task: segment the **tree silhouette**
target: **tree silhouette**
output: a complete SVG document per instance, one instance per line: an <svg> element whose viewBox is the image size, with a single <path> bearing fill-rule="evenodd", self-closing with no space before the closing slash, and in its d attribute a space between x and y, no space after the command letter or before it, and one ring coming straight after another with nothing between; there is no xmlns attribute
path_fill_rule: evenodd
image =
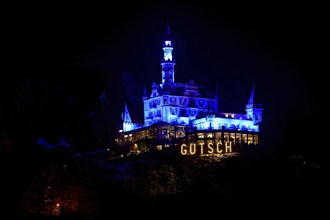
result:
<svg viewBox="0 0 330 220"><path fill-rule="evenodd" d="M65 138L71 145L81 147L81 150L86 150L99 144L100 137L96 137L102 132L94 132L98 121L96 119L104 104L101 100L100 96L104 93L106 86L106 81L102 73L94 69L84 68L70 70L63 70L45 71L48 76L36 76L32 75L10 81L10 87L2 88L7 95L2 94L1 98L3 105L0 109L0 131L1 129L0 144L1 148L8 147L15 148L25 146L34 146L38 137L42 137L51 143L57 143L61 138ZM102 129L106 129L105 125Z"/></svg>

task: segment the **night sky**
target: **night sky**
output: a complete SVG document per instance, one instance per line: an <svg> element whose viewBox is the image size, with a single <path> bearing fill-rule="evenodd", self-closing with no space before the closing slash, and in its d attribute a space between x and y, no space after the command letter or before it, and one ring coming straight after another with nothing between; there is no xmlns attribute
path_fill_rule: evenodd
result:
<svg viewBox="0 0 330 220"><path fill-rule="evenodd" d="M227 5L219 1L216 5L212 2L195 3L168 1L158 3L138 2L134 3L124 2L116 6L109 3L102 5L91 4L83 5L31 5L17 9L8 17L4 28L8 28L6 44L8 63L7 74L2 74L2 93L22 76L37 77L41 74L44 78L68 77L80 81L80 76L61 73L57 70L69 70L77 68L90 68L100 72L105 76L106 91L113 110L108 116L119 121L125 97L140 99L144 86L150 87L152 82L161 83L161 70L160 61L163 55L162 44L165 39L168 23L174 44L173 54L176 61L176 82L188 82L193 79L200 87L219 88L219 107L222 112L244 113L254 81L256 98L264 105L263 134L266 144L281 141L284 129L290 115L299 115L316 127L320 126L321 94L320 78L323 73L321 68L322 61L321 56L324 41L324 16L322 6L284 3L239 5L242 3ZM129 84L136 79L135 91L131 88L124 92L123 80ZM87 90L97 89L91 87Z"/></svg>

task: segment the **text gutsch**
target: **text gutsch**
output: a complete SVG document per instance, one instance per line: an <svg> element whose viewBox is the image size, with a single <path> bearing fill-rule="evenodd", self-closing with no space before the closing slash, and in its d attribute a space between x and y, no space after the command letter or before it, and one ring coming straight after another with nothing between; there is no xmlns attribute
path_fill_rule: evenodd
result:
<svg viewBox="0 0 330 220"><path fill-rule="evenodd" d="M180 148L180 151L182 155L186 155L205 154L216 154L231 153L232 151L232 143L231 141L229 142L224 142L224 146L221 142L215 143L208 143L207 145L204 143L200 143L198 144L194 143L186 144L182 144Z"/></svg>

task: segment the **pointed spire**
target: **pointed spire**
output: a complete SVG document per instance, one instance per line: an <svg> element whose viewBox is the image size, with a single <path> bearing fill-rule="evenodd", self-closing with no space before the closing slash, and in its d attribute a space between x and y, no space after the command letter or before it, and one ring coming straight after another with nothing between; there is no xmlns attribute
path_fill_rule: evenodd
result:
<svg viewBox="0 0 330 220"><path fill-rule="evenodd" d="M253 83L253 86L251 94L249 100L248 104L253 104L254 102L254 97L255 83Z"/></svg>
<svg viewBox="0 0 330 220"><path fill-rule="evenodd" d="M167 32L169 38L170 36L170 28L168 22L167 23Z"/></svg>
<svg viewBox="0 0 330 220"><path fill-rule="evenodd" d="M122 117L124 123L132 123L130 115L128 109L126 101L125 103L125 107Z"/></svg>
<svg viewBox="0 0 330 220"><path fill-rule="evenodd" d="M166 26L167 36L169 39L171 35L170 30L169 20L170 19L166 18Z"/></svg>
<svg viewBox="0 0 330 220"><path fill-rule="evenodd" d="M144 86L143 99L147 99L147 95L146 86Z"/></svg>
<svg viewBox="0 0 330 220"><path fill-rule="evenodd" d="M255 83L253 83L253 85L251 93L248 104L246 106L246 112L248 119L252 119L254 124L256 124L262 121L262 110L263 112L262 104L255 103L254 97L255 87Z"/></svg>

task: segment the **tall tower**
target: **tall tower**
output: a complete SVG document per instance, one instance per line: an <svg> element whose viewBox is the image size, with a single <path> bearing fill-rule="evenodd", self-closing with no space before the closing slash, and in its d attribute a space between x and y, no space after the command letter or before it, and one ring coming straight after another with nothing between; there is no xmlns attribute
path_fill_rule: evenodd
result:
<svg viewBox="0 0 330 220"><path fill-rule="evenodd" d="M263 112L262 104L258 104L254 102L254 95L255 85L253 84L252 92L251 93L248 104L246 106L246 110L247 118L252 119L253 123L256 124L257 124L262 121L262 110Z"/></svg>
<svg viewBox="0 0 330 220"><path fill-rule="evenodd" d="M162 86L166 85L164 84L169 84L174 83L174 76L175 72L174 71L175 61L172 54L173 46L172 41L170 35L169 27L167 26L168 33L167 34L167 41L166 39L163 45L164 56L160 63L162 67Z"/></svg>

